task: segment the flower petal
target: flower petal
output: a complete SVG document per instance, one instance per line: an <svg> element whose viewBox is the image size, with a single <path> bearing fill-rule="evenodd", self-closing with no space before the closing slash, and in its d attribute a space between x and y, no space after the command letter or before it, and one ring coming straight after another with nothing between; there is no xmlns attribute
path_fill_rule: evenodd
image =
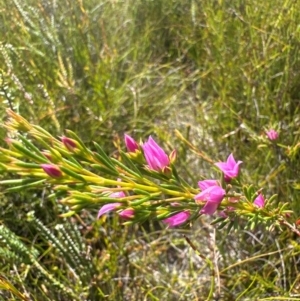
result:
<svg viewBox="0 0 300 301"><path fill-rule="evenodd" d="M233 156L233 154L230 154L228 157L226 162L219 162L214 164L224 173L225 179L226 181L230 181L233 178L237 177L239 172L239 165L243 162L241 161L236 162Z"/></svg>
<svg viewBox="0 0 300 301"><path fill-rule="evenodd" d="M106 204L102 206L98 213L97 218L99 218L106 213L111 211L120 206L121 206L121 203L108 203L110 204Z"/></svg>
<svg viewBox="0 0 300 301"><path fill-rule="evenodd" d="M212 186L218 186L219 184L217 180L202 180L204 181L199 181L198 184L199 187L202 191Z"/></svg>
<svg viewBox="0 0 300 301"><path fill-rule="evenodd" d="M264 198L262 194L259 194L256 198L253 203L260 208L263 208L265 204L265 202Z"/></svg>
<svg viewBox="0 0 300 301"><path fill-rule="evenodd" d="M206 214L210 215L214 214L217 209L219 205L219 203L211 202L207 202L204 206L200 212L204 214Z"/></svg>
<svg viewBox="0 0 300 301"><path fill-rule="evenodd" d="M218 186L213 186L204 190L193 198L198 201L204 201L217 203L219 204L222 200L224 197L226 193L224 189L222 187Z"/></svg>
<svg viewBox="0 0 300 301"><path fill-rule="evenodd" d="M134 209L130 208L127 209L123 210L119 213L119 216L124 219L130 219L134 217Z"/></svg>
<svg viewBox="0 0 300 301"><path fill-rule="evenodd" d="M134 152L139 149L138 143L130 136L126 134L125 133L124 138L126 147L128 152Z"/></svg>
<svg viewBox="0 0 300 301"><path fill-rule="evenodd" d="M182 224L186 222L190 216L190 212L188 211L183 211L163 220L163 222L169 226L170 227L174 227Z"/></svg>
<svg viewBox="0 0 300 301"><path fill-rule="evenodd" d="M123 191L119 191L117 192L112 193L108 196L110 197L115 198L121 198L126 196L124 192Z"/></svg>

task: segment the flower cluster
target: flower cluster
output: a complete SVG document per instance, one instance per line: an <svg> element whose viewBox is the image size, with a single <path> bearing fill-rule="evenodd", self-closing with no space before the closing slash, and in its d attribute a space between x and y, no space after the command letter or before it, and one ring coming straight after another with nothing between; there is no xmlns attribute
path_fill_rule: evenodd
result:
<svg viewBox="0 0 300 301"><path fill-rule="evenodd" d="M145 168L155 171L163 173L169 168L171 162L170 158L160 146L155 141L151 136L148 139L145 143L140 145L129 135L125 135L124 139L127 150L130 153L142 150L145 162ZM217 210L226 195L226 190L221 185L219 181L212 179L197 182L200 190L200 192L194 196L195 203L203 206L199 213L202 214L213 215ZM224 173L224 180L228 183L239 175L239 167L242 161L236 161L231 153L225 162L219 162L214 164ZM118 213L122 218L128 219L132 219L135 213L133 208L123 209L121 203L116 202L107 204L101 207L98 214L98 218L109 211L115 210L120 207L122 208ZM183 210L161 220L170 227L174 227L187 222L191 216L191 212L188 210ZM254 201L253 204L260 208L264 207L264 197L260 194ZM126 197L126 194L122 191L110 194L110 197L119 198ZM173 203L172 206L178 206L178 203ZM229 210L234 210L234 207L228 207ZM224 210L222 215L227 216Z"/></svg>
<svg viewBox="0 0 300 301"><path fill-rule="evenodd" d="M186 223L190 223L201 215L216 216L216 223L230 223L241 216L248 218L251 224L258 221L268 222L279 225L289 213L284 204L279 208L272 208L272 201L276 195L266 200L261 189L255 189L253 185L246 185L240 173L242 161L235 159L233 153L224 161L215 163L206 156L200 156L205 160L216 167L220 176L199 179L197 188L192 187L189 183L180 177L175 165L177 156L176 150L167 152L150 136L145 142L138 142L126 133L124 137L126 151L120 150L112 156L108 156L99 144L94 143L95 149L91 150L82 142L76 134L70 131L58 139L39 127L29 123L23 118L13 112L9 112L10 120L5 124L11 138L6 138L7 148L0 148L0 155L1 171L19 176L14 178L0 181L2 185L15 185L6 189L5 192L18 191L29 188L39 188L50 187L53 191L52 196L57 198L63 204L67 206L68 211L61 216L70 216L86 208L94 208L98 210L98 219L112 210L127 223L140 223L150 219L158 220L170 227L178 226ZM266 132L269 141L278 139L278 134L274 129ZM15 131L26 131L15 136ZM45 148L39 150L40 144ZM274 143L273 148L280 146Z"/></svg>

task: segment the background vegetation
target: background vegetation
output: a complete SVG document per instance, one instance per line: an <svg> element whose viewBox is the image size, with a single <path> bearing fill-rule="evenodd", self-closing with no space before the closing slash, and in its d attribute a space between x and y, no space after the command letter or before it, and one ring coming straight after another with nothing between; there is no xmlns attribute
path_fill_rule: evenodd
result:
<svg viewBox="0 0 300 301"><path fill-rule="evenodd" d="M189 182L195 183L203 177L212 177L205 162L174 136L174 128L178 130L200 150L216 161L225 159L231 151L243 162L243 176L245 180L263 188L266 195L278 194L278 202L289 202L294 211L294 220L299 214L299 178L300 74L300 2L296 0L180 0L96 0L0 0L0 96L2 121L6 118L5 109L10 108L59 137L66 128L75 131L88 146L95 140L111 154L122 141L124 131L139 139L154 134L167 151L176 148L179 153L179 169ZM46 198L49 191L30 191L16 194L1 195L0 232L0 300L280 300L300 300L300 287L299 238L288 231L274 231L270 233L261 226L251 232L243 230L243 221L239 231L227 233L226 229L216 231L204 217L191 227L168 230L160 224L122 226L118 218L109 216L96 220L97 212L84 212L79 216L68 219L58 218L64 207ZM289 146L285 148L268 143L264 137L265 128L276 127L280 134L279 144ZM187 235L200 252L213 263L213 268L188 245L183 235ZM0 135L5 139L5 130L1 129Z"/></svg>

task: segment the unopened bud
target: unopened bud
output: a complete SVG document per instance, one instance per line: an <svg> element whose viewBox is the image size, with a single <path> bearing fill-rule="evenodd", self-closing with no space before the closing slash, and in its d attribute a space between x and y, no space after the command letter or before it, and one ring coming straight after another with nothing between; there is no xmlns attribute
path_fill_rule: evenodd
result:
<svg viewBox="0 0 300 301"><path fill-rule="evenodd" d="M46 174L53 178L60 178L62 176L62 172L61 171L56 165L48 164L41 164L42 169L44 170Z"/></svg>
<svg viewBox="0 0 300 301"><path fill-rule="evenodd" d="M173 163L176 161L177 157L177 151L175 149L170 153L169 158L170 162Z"/></svg>
<svg viewBox="0 0 300 301"><path fill-rule="evenodd" d="M65 136L64 135L61 139L62 142L67 149L72 152L74 151L74 149L78 147L77 142L74 140Z"/></svg>
<svg viewBox="0 0 300 301"><path fill-rule="evenodd" d="M128 152L134 152L139 149L138 143L130 136L126 134L125 133L124 138L126 147Z"/></svg>
<svg viewBox="0 0 300 301"><path fill-rule="evenodd" d="M43 151L41 152L49 161L53 161L53 159L49 151Z"/></svg>
<svg viewBox="0 0 300 301"><path fill-rule="evenodd" d="M130 219L134 217L134 210L130 208L128 209L126 209L120 212L119 215L121 218L126 219Z"/></svg>

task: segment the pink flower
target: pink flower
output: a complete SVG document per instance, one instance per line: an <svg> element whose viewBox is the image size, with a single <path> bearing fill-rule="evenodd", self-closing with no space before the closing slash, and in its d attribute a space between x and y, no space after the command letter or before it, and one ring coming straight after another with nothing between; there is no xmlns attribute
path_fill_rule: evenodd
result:
<svg viewBox="0 0 300 301"><path fill-rule="evenodd" d="M110 204L106 204L101 207L98 213L97 218L99 218L106 213L109 212L122 205L121 203L108 203Z"/></svg>
<svg viewBox="0 0 300 301"><path fill-rule="evenodd" d="M108 196L110 197L115 198L121 198L126 196L124 192L123 191L119 191L117 192L112 193Z"/></svg>
<svg viewBox="0 0 300 301"><path fill-rule="evenodd" d="M169 226L169 227L173 227L178 226L186 222L190 216L190 212L188 211L183 211L163 220L163 222Z"/></svg>
<svg viewBox="0 0 300 301"><path fill-rule="evenodd" d="M118 207L122 205L122 203L117 202L115 203L110 203L103 205L100 209L98 213L97 218L101 217L102 215L108 212L112 211ZM122 191L118 191L109 194L109 197L114 198L121 198L126 196L126 194ZM124 216L129 214L129 212L125 212L124 215ZM121 213L127 210L131 210L130 209L126 209L121 212ZM118 179L118 181L121 181L121 179Z"/></svg>
<svg viewBox="0 0 300 301"><path fill-rule="evenodd" d="M126 219L130 219L134 217L134 209L130 208L126 209L120 212L119 215L121 218Z"/></svg>
<svg viewBox="0 0 300 301"><path fill-rule="evenodd" d="M74 150L77 146L77 142L74 140L65 136L64 135L61 139L61 140L64 145L68 150L73 152Z"/></svg>
<svg viewBox="0 0 300 301"><path fill-rule="evenodd" d="M121 203L108 203L110 204L106 204L101 207L98 213L97 218L99 218L106 213L107 213L114 210L122 205ZM134 217L134 210L130 208L122 210L119 214L119 216L124 219L130 219Z"/></svg>
<svg viewBox="0 0 300 301"><path fill-rule="evenodd" d="M268 139L272 141L278 139L279 135L278 132L273 129L269 129L271 130L266 131L266 136L267 134Z"/></svg>
<svg viewBox="0 0 300 301"><path fill-rule="evenodd" d="M202 180L204 181L200 181L199 180L198 185L201 190L202 191L210 187L215 186L220 186L218 181L216 180Z"/></svg>
<svg viewBox="0 0 300 301"><path fill-rule="evenodd" d="M193 198L197 201L205 201L206 203L203 208L202 207L201 213L212 215L217 209L219 205L223 199L226 193L224 189L218 185L218 182L214 180L203 180L205 181L200 181L199 180L198 185L202 191Z"/></svg>
<svg viewBox="0 0 300 301"><path fill-rule="evenodd" d="M62 176L62 172L61 171L56 165L48 164L41 164L42 169L43 169L46 174L53 178L60 178Z"/></svg>
<svg viewBox="0 0 300 301"><path fill-rule="evenodd" d="M265 202L264 198L262 194L259 194L256 198L253 203L258 207L261 208L263 208L265 204Z"/></svg>
<svg viewBox="0 0 300 301"><path fill-rule="evenodd" d="M164 151L154 140L151 136L150 136L147 142L142 146L144 151L145 158L147 162L150 169L158 171L163 171L170 163L170 161L167 155Z"/></svg>
<svg viewBox="0 0 300 301"><path fill-rule="evenodd" d="M137 142L130 136L126 134L125 133L124 138L126 147L128 152L134 152L139 149L139 146Z"/></svg>
<svg viewBox="0 0 300 301"><path fill-rule="evenodd" d="M233 178L237 177L239 172L239 165L243 162L241 161L236 162L233 156L233 154L230 154L226 162L219 162L214 164L224 173L224 175L225 181L229 181Z"/></svg>

